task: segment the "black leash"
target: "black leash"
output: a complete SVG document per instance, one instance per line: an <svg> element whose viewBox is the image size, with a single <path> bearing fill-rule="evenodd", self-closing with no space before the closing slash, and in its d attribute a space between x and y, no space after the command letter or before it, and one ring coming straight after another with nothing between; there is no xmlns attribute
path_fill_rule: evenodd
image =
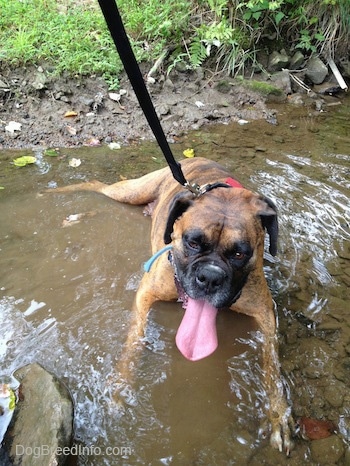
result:
<svg viewBox="0 0 350 466"><path fill-rule="evenodd" d="M180 163L176 162L168 143L149 94L139 67L129 41L118 9L115 0L98 0L111 35L123 64L126 72L134 90L140 105L162 151L175 179L182 185L196 194L198 189L196 184L192 185L188 183L182 171Z"/></svg>

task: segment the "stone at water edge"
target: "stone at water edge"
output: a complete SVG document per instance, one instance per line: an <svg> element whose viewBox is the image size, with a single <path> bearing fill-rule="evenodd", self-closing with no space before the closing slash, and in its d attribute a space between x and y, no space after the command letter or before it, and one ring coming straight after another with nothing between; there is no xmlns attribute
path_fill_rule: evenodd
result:
<svg viewBox="0 0 350 466"><path fill-rule="evenodd" d="M306 69L306 75L313 84L321 84L325 79L328 73L328 69L321 59L317 57L312 57L314 58L309 59Z"/></svg>
<svg viewBox="0 0 350 466"><path fill-rule="evenodd" d="M64 455L57 455L56 452L72 445L73 405L68 391L64 385L55 377L38 364L34 363L21 368L14 373L14 377L20 381L20 399L16 406L14 415L4 440L4 447L8 454L13 466L36 466L63 465L66 459Z"/></svg>

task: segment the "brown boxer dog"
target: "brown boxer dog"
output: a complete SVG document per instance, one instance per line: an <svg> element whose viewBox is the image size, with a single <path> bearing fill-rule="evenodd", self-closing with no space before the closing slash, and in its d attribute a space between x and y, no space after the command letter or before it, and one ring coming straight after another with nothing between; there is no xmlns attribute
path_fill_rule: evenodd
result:
<svg viewBox="0 0 350 466"><path fill-rule="evenodd" d="M174 180L169 168L160 169L138 179L121 181L112 185L106 185L97 181L59 188L50 191L61 192L87 190L101 193L120 202L138 205L150 205L152 220L151 240L153 257L137 291L135 302L135 321L128 333L127 352L144 333L148 312L154 302L181 299L186 310L176 336L177 347L187 359L195 361L210 355L217 348L216 319L218 309L226 307L238 312L254 317L263 335L262 348L262 357L264 384L269 398L268 416L271 423L271 445L288 454L292 446L290 428L291 422L290 409L287 404L281 379L277 348L276 325L273 302L263 271L264 239L266 229L270 240L270 254L276 255L278 227L276 209L269 199L245 189L236 181L231 178L229 172L217 163L201 158L185 159L181 164L186 179L195 182L202 187L203 194L197 196L185 189ZM170 252L162 253L166 245L170 245Z"/></svg>

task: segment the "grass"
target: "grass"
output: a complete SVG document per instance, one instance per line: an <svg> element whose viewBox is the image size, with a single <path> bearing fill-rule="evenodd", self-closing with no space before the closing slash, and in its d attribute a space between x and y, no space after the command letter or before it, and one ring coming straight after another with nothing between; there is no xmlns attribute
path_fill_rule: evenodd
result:
<svg viewBox="0 0 350 466"><path fill-rule="evenodd" d="M224 71L230 75L243 74L247 63L256 62L256 50L265 46L262 39L265 32L277 31L278 43L282 43L283 37L290 49L300 48L307 54L324 52L334 56L342 50L345 57L350 44L350 0L231 0L139 0L117 0L118 5L138 60L154 62L165 50L169 51L164 71L169 71L181 64L183 69L193 69L206 63L215 71ZM122 66L99 7L97 0L0 0L0 68L32 65L39 66L54 74L83 75L103 75L111 89L117 87Z"/></svg>
<svg viewBox="0 0 350 466"><path fill-rule="evenodd" d="M5 64L12 66L35 65L44 66L54 74L66 73L70 75L89 75L98 74L104 76L111 87L115 88L122 66L97 2L42 0L0 0L0 62L2 69ZM117 1L127 29L130 33L137 60L154 60L168 41L180 33L181 26L186 27L188 19L188 10L190 3L186 1L167 0L163 2L150 0L146 3L133 0ZM176 27L173 19L176 18Z"/></svg>
<svg viewBox="0 0 350 466"><path fill-rule="evenodd" d="M97 8L87 7L81 4L72 4L66 8L60 8L60 4L53 0L0 0L0 44L0 63L15 66L21 66L30 64L43 66L57 74L65 72L70 75L102 74L111 79L121 71L122 66L107 29L102 15Z"/></svg>

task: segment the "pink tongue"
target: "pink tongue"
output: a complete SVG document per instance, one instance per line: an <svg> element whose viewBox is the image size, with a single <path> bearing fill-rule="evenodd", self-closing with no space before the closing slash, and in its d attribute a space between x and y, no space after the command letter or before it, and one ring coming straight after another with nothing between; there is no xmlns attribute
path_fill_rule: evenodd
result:
<svg viewBox="0 0 350 466"><path fill-rule="evenodd" d="M196 361L206 357L215 351L218 345L216 326L216 321L217 309L204 300L195 300L188 297L187 307L183 318L176 335L176 344L183 356L192 361Z"/></svg>

